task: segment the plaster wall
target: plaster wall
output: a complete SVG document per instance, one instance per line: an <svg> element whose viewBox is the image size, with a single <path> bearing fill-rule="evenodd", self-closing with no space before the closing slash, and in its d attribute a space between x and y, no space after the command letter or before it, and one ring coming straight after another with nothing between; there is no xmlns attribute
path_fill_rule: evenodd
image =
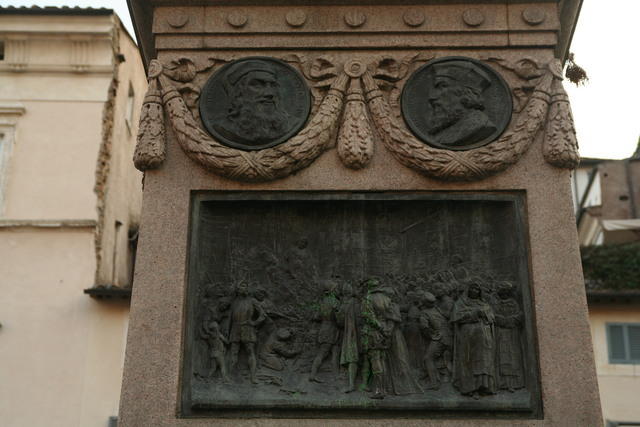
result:
<svg viewBox="0 0 640 427"><path fill-rule="evenodd" d="M0 275L1 337L0 356L0 377L4 380L0 392L0 418L3 426L12 427L38 426L89 426L104 427L109 416L116 415L121 377L123 352L127 323L128 305L110 305L95 301L82 293L82 289L91 284L95 269L92 228L51 230L27 229L16 231L0 230Z"/></svg>
<svg viewBox="0 0 640 427"><path fill-rule="evenodd" d="M625 164L623 161L609 161L600 165L598 172L600 176L602 188L602 219L626 219L631 218L631 211L630 196Z"/></svg>
<svg viewBox="0 0 640 427"><path fill-rule="evenodd" d="M640 163L639 159L629 160L629 181L631 184L630 193L633 197L633 201L635 205L635 218L640 217Z"/></svg>
<svg viewBox="0 0 640 427"><path fill-rule="evenodd" d="M46 102L27 100L21 100L26 112L17 122L15 139L7 173L7 182L4 211L4 218L17 219L96 219L95 198L93 192L95 164L99 147L103 102L92 101L86 102L58 101ZM100 84L106 94L107 88L107 79Z"/></svg>
<svg viewBox="0 0 640 427"><path fill-rule="evenodd" d="M16 134L7 168L3 170L5 186L4 209L0 209L3 218L14 219L96 219L96 199L93 191L95 164L101 140L102 114L113 72L112 32L117 19L113 16L25 16L0 14L0 39L5 43L5 56L0 62L0 104L18 104L24 107L24 113L15 125Z"/></svg>
<svg viewBox="0 0 640 427"><path fill-rule="evenodd" d="M96 251L96 225L100 219L97 208L99 200L94 190L98 157L102 144L105 106L109 98L109 88L114 78L115 53L123 53L126 62L119 64L121 83L113 101L116 105L107 188L105 203L109 212L128 223L137 223L141 194L141 174L130 166L138 118L134 113L132 129L127 128L124 117L130 80L136 94L133 110L137 112L142 102L146 81L136 47L115 16L21 16L0 14L0 40L5 41L5 59L0 62L0 120L8 106L21 111L11 119L12 147L4 169L4 198L0 212L0 321L2 325L0 355L0 425L7 426L105 427L110 416L117 415L129 308L128 300L106 301L91 298L82 291L95 285L98 266ZM129 272L125 256L119 260L118 271ZM101 242L105 252L114 253L113 241ZM119 244L127 251L126 230ZM60 226L66 222L75 226Z"/></svg>
<svg viewBox="0 0 640 427"><path fill-rule="evenodd" d="M71 102L94 103L104 103L107 99L107 89L111 76L112 68L108 74L100 73L73 73L69 72L61 73L18 73L5 71L1 73L3 85L0 86L0 96L3 101L17 101L22 100L34 102Z"/></svg>
<svg viewBox="0 0 640 427"><path fill-rule="evenodd" d="M604 419L614 421L640 422L640 406L638 406L638 397L640 393L640 365L628 364L609 364L608 345L606 333L606 323L640 323L640 311L635 303L627 305L593 305L589 307L589 317L594 348L594 353Z"/></svg>
<svg viewBox="0 0 640 427"><path fill-rule="evenodd" d="M573 171L572 176L572 187L574 199L574 203L577 213L580 208L580 203L585 196L587 189L590 175L593 169L590 167L582 167ZM601 196L600 175L596 172L588 194L586 194L586 198L582 207L601 206Z"/></svg>

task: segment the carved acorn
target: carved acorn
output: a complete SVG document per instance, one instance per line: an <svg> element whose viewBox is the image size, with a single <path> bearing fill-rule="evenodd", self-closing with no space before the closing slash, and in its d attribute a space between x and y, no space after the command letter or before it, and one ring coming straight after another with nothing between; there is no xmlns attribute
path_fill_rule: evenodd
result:
<svg viewBox="0 0 640 427"><path fill-rule="evenodd" d="M553 92L546 125L543 152L544 157L547 162L557 167L571 169L576 168L580 160L574 123L568 97L564 89L560 80L556 79L553 86Z"/></svg>
<svg viewBox="0 0 640 427"><path fill-rule="evenodd" d="M366 71L366 67L360 63L355 61L351 61L345 65L345 71L351 78L342 124L338 136L337 147L339 156L343 164L352 169L363 169L370 161L374 152L374 140L373 131L367 114L367 110L363 94L360 77Z"/></svg>

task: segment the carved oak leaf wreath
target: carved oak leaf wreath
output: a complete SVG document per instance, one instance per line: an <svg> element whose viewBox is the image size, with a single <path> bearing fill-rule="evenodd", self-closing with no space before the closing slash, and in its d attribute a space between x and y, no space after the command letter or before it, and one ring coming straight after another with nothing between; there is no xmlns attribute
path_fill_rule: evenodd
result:
<svg viewBox="0 0 640 427"><path fill-rule="evenodd" d="M212 172L231 179L253 182L268 181L285 177L311 164L321 153L337 144L339 157L346 167L360 169L366 166L373 156L374 140L373 124L384 145L400 163L423 174L440 180L465 181L482 179L502 171L518 161L529 147L540 130L544 127L543 155L546 161L556 167L574 169L579 161L575 132L568 99L563 87L560 61L554 60L542 66L526 58L514 64L495 58L490 58L522 79L535 81L532 92L520 112L513 117L506 132L498 139L485 146L465 151L453 151L431 147L418 140L405 126L398 112L397 96L399 92L395 84L406 76L412 62L425 61L425 55L417 54L400 61L390 58L384 58L368 67L358 60L347 61L342 72L324 72L337 70L326 56L316 58L304 74L309 79L324 79L314 87L330 86L305 127L288 141L273 147L255 151L238 150L222 144L203 130L185 102L183 93L194 93L193 85L183 84L179 90L174 81L185 83L194 79L198 71L191 60L183 58L166 65L152 59L149 68L149 87L143 103L134 162L135 166L142 171L159 167L165 158L165 139L164 116L166 112L177 140L186 155ZM383 89L391 91L387 97Z"/></svg>

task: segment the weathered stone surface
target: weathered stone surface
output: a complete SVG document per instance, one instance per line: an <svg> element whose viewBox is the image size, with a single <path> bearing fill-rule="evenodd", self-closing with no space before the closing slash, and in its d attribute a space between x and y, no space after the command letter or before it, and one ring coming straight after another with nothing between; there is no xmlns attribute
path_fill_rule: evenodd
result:
<svg viewBox="0 0 640 427"><path fill-rule="evenodd" d="M321 7L297 4L295 17L288 6L205 7L204 27L199 27L203 8L180 8L191 17L182 27L171 29L171 7L158 8L154 25L159 63L169 71L158 77L167 114L166 160L161 169L146 171L144 208L120 416L122 425L195 426L215 425L308 426L343 425L347 416L350 425L449 426L531 426L598 425L601 421L567 170L551 166L571 167L572 144L570 118L559 84L559 67L554 58L558 21L554 4L470 3L391 7L372 3ZM300 133L281 145L247 152L226 147L204 132L193 99L207 79L226 63L251 56L270 56L287 62L302 72L314 96L310 120ZM407 76L431 59L456 55L477 60L503 77L513 94L514 120L498 141L465 152L429 147L403 126L399 98ZM412 379L399 383L410 394L396 396L397 388L373 379L386 377L378 358L393 351L375 331L357 325L383 323L389 336L403 336ZM437 272L450 270L462 260L476 275L491 274L494 279L464 281L446 322L438 307ZM357 335L381 347L359 352L354 382L348 372L354 352L346 352L341 375L334 365L334 348L350 348L348 324L356 324ZM479 381L467 374L469 364L449 349L478 354ZM371 391L343 392L362 382L365 359L369 363ZM395 210L383 234L373 231L384 216L368 216L377 210ZM478 9L484 19L473 27L462 16L467 9ZM235 10L246 14L246 22L235 27L225 18ZM541 7L545 20L533 26L537 16L524 7ZM384 233L398 237L399 247L385 240ZM369 236L366 245L356 245L359 236ZM437 335L445 335L445 345L435 345ZM446 382L450 362L454 384ZM325 208L307 207L315 199ZM496 200L506 203L501 215ZM495 289L482 292L489 281ZM484 235L472 234L484 226ZM546 120L552 110L556 121Z"/></svg>

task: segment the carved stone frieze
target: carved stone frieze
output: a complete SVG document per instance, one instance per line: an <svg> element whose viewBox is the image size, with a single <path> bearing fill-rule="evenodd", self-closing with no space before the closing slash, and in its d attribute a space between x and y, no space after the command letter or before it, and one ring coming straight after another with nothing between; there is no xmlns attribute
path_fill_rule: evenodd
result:
<svg viewBox="0 0 640 427"><path fill-rule="evenodd" d="M533 93L528 98L521 112L513 118L506 132L498 139L485 146L461 152L456 152L427 146L416 138L397 118L371 75L365 74L363 78L367 100L373 120L383 142L399 161L409 167L432 177L447 180L468 180L481 179L504 170L519 160L526 151L540 130L544 127L553 89L559 91L562 85L553 83L561 78L559 61L552 61L546 68L537 80ZM572 160L577 154L576 147L565 142L564 146L571 152L565 156ZM561 134L565 135L574 126L564 120ZM577 162L566 161L562 167L572 168L576 166ZM554 152L553 159L559 158L558 154ZM561 163L550 163L557 166ZM548 162L552 156L547 156Z"/></svg>
<svg viewBox="0 0 640 427"><path fill-rule="evenodd" d="M360 11L355 10L347 12L344 16L344 20L347 25L352 28L356 28L360 27L365 24L367 18L366 14Z"/></svg>
<svg viewBox="0 0 640 427"><path fill-rule="evenodd" d="M485 22L485 17L481 10L475 8L471 8L464 11L462 15L462 18L465 24L471 27L478 27Z"/></svg>
<svg viewBox="0 0 640 427"><path fill-rule="evenodd" d="M419 9L409 9L403 13L403 20L405 24L411 27L418 27L422 25L425 21L425 15L423 11Z"/></svg>
<svg viewBox="0 0 640 427"><path fill-rule="evenodd" d="M401 111L400 96L403 85L409 75L433 56L426 52L399 58L386 56L367 62L355 58L342 64L326 54L311 58L293 55L280 58L301 70L313 96L312 114L301 130L286 141L274 147L248 151L227 146L203 130L197 108L200 90L194 79L201 73L216 72L222 65L239 58L210 58L206 64L196 64L188 58L180 58L165 64L154 60L150 66L148 95L145 99L134 160L140 171L158 167L164 159L164 111L167 115L178 142L188 156L212 172L228 178L245 181L267 181L282 178L309 165L326 150L337 145L337 154L345 166L356 170L366 167L373 156L376 142L381 141L400 163L430 177L443 180L464 181L481 179L500 172L517 162L544 128L543 150L545 159L555 167L574 168L578 160L577 145L568 101L561 83L560 63L556 61L544 65L525 58L514 63L498 58L486 58L521 82L511 88L514 98L514 112L506 131L497 139L481 147L457 151L429 146L416 137L404 124Z"/></svg>
<svg viewBox="0 0 640 427"><path fill-rule="evenodd" d="M287 12L285 17L286 23L292 27L296 28L301 27L306 23L307 19L307 15L305 11L300 9L294 9Z"/></svg>
<svg viewBox="0 0 640 427"><path fill-rule="evenodd" d="M162 95L163 104L175 135L182 148L188 156L208 169L216 173L229 178L248 181L266 181L285 177L289 174L308 165L327 148L335 143L331 138L335 133L341 111L348 78L344 75L335 80L313 116L302 130L286 142L275 147L249 152L224 145L206 133L194 117L172 81L165 72L154 77L150 75L151 80L156 79ZM144 158L137 153L157 152L148 147L152 138L140 136L134 159ZM163 68L159 61L153 60L151 68ZM137 168L145 170L145 162L136 162ZM159 156L156 163L161 163ZM177 74L182 76L184 71Z"/></svg>

